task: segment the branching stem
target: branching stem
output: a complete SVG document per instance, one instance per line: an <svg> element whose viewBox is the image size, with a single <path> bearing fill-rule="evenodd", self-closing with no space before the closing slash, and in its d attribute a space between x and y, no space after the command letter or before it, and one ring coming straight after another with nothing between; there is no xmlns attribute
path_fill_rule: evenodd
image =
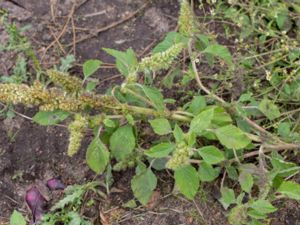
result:
<svg viewBox="0 0 300 225"><path fill-rule="evenodd" d="M197 67L195 59L193 59L193 52L192 45L193 41L191 38L188 43L188 50L192 66L194 72L195 78L197 82L199 87L208 95L220 103L226 108L228 108L228 105L226 101L220 97L213 93L206 87L203 84L200 77ZM245 116L241 116L250 126L259 132L271 138L272 139L276 139L277 141L283 143L279 139L267 131L262 127L257 124L256 123ZM230 109L230 111L234 114L238 114L235 109Z"/></svg>

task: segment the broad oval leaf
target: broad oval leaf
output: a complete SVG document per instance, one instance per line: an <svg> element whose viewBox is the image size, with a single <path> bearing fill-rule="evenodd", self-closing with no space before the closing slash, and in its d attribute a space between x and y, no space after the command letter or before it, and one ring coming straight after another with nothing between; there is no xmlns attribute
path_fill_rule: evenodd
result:
<svg viewBox="0 0 300 225"><path fill-rule="evenodd" d="M288 138L290 136L291 132L291 126L292 124L288 122L281 122L281 124L280 122L278 126L278 130L277 132L280 136L284 138Z"/></svg>
<svg viewBox="0 0 300 225"><path fill-rule="evenodd" d="M180 143L179 142L183 141L185 137L184 138L184 133L178 124L175 124L175 129L174 127L173 135L176 141L176 142Z"/></svg>
<svg viewBox="0 0 300 225"><path fill-rule="evenodd" d="M140 86L149 100L153 103L156 109L162 111L165 109L164 100L162 93L157 89L153 87L149 87L144 85L140 85Z"/></svg>
<svg viewBox="0 0 300 225"><path fill-rule="evenodd" d="M206 100L204 96L194 96L193 100L190 103L188 107L188 110L187 111L194 114L194 115L198 115L201 111L205 109L206 105Z"/></svg>
<svg viewBox="0 0 300 225"><path fill-rule="evenodd" d="M92 59L85 61L85 63L83 65L83 73L85 78L87 78L96 72L101 66L102 62L99 60L93 59Z"/></svg>
<svg viewBox="0 0 300 225"><path fill-rule="evenodd" d="M172 129L170 124L168 120L164 118L157 118L159 119L149 120L149 122L151 125L155 133L159 135L164 135L168 134L172 132Z"/></svg>
<svg viewBox="0 0 300 225"><path fill-rule="evenodd" d="M280 117L281 114L278 107L270 100L266 99L264 99L260 102L259 107L259 109L269 120L273 120L279 117Z"/></svg>
<svg viewBox="0 0 300 225"><path fill-rule="evenodd" d="M174 143L170 143L166 142L165 143L161 143L154 146L144 153L148 156L154 158L163 158L167 156L175 149L176 145Z"/></svg>
<svg viewBox="0 0 300 225"><path fill-rule="evenodd" d="M234 191L232 191L234 190L226 187L224 187L221 189L221 193L222 197L219 200L222 205L223 205L224 209L227 209L231 204L235 203L236 200Z"/></svg>
<svg viewBox="0 0 300 225"><path fill-rule="evenodd" d="M10 225L26 225L26 221L23 215L17 211L15 209L10 218Z"/></svg>
<svg viewBox="0 0 300 225"><path fill-rule="evenodd" d="M242 204L240 205L238 205L231 209L229 214L228 215L228 221L230 224L239 225L245 224L249 224L247 218L248 217L247 212L247 206Z"/></svg>
<svg viewBox="0 0 300 225"><path fill-rule="evenodd" d="M112 156L113 156L119 161L125 158L129 155L131 154L134 149L136 144L135 139L135 135L134 135L132 126L128 125L127 125L120 127L114 132L110 138L110 148Z"/></svg>
<svg viewBox="0 0 300 225"><path fill-rule="evenodd" d="M290 198L300 201L300 184L297 183L292 181L284 181L280 186L278 189L278 192L284 195L285 195Z"/></svg>
<svg viewBox="0 0 300 225"><path fill-rule="evenodd" d="M213 106L214 110L214 116L212 120L212 124L219 126L223 126L228 125L232 123L232 120L230 116L223 107L217 106Z"/></svg>
<svg viewBox="0 0 300 225"><path fill-rule="evenodd" d="M95 173L100 174L105 170L107 165L109 161L109 153L106 147L98 137L91 142L87 150L86 155L86 160L88 165Z"/></svg>
<svg viewBox="0 0 300 225"><path fill-rule="evenodd" d="M156 188L157 184L157 179L155 175L150 168L148 169L143 171L134 176L132 180L131 181L131 188L135 197L144 205L146 205L150 199L153 193L153 190Z"/></svg>
<svg viewBox="0 0 300 225"><path fill-rule="evenodd" d="M249 217L251 217L258 220L262 220L266 219L267 215L252 209L248 209L247 213ZM255 223L254 225L264 225L260 223L259 224ZM254 224L249 224L252 225ZM252 221L254 221L253 219Z"/></svg>
<svg viewBox="0 0 300 225"><path fill-rule="evenodd" d="M242 171L239 176L239 182L241 186L242 190L248 193L250 193L254 183L253 176L249 173L245 171Z"/></svg>
<svg viewBox="0 0 300 225"><path fill-rule="evenodd" d="M199 182L200 182L198 174L195 168L190 165L186 165L186 166L179 167L179 168L175 170L174 179L175 177L175 183L176 185L179 189L182 194L189 199L191 199L192 200L195 196L198 190L199 186Z"/></svg>
<svg viewBox="0 0 300 225"><path fill-rule="evenodd" d="M264 214L275 212L277 209L268 201L263 199L259 199L254 202L250 204L250 207L256 211L261 213Z"/></svg>
<svg viewBox="0 0 300 225"><path fill-rule="evenodd" d="M35 122L41 125L46 126L58 124L60 122L61 122L67 118L70 114L71 113L63 111L57 110L55 111L41 111L35 114L36 115L32 118L34 122Z"/></svg>
<svg viewBox="0 0 300 225"><path fill-rule="evenodd" d="M212 109L208 109L200 113L192 119L190 126L190 132L193 132L197 134L201 134L201 132L205 131L211 124L212 118L213 120L214 112L214 108L210 108Z"/></svg>
<svg viewBox="0 0 300 225"><path fill-rule="evenodd" d="M116 127L116 122L115 121L108 118L106 118L103 120L103 124L107 127L112 128Z"/></svg>
<svg viewBox="0 0 300 225"><path fill-rule="evenodd" d="M135 71L136 66L138 62L135 52L131 49L129 49L125 52L120 51L112 49L107 48L103 48L104 51L116 58L116 66L120 73L124 75L126 77L131 73Z"/></svg>
<svg viewBox="0 0 300 225"><path fill-rule="evenodd" d="M232 58L231 54L227 48L225 46L217 44L211 44L213 45L209 45L203 52L204 53L208 53L216 57L218 57L224 60L227 64L232 65Z"/></svg>
<svg viewBox="0 0 300 225"><path fill-rule="evenodd" d="M205 162L201 162L199 166L199 177L201 181L206 182L210 182L214 180L219 176L220 172L220 168L214 168L209 164Z"/></svg>
<svg viewBox="0 0 300 225"><path fill-rule="evenodd" d="M222 127L215 130L215 133L221 144L230 149L236 149L236 150L245 148L245 147L251 143L251 141L247 135L241 130L237 127L233 125L229 125Z"/></svg>
<svg viewBox="0 0 300 225"><path fill-rule="evenodd" d="M217 164L225 160L225 156L224 153L214 146L206 146L201 148L197 151L199 154L203 159L206 163L211 164Z"/></svg>
<svg viewBox="0 0 300 225"><path fill-rule="evenodd" d="M90 92L94 90L96 88L97 84L97 82L93 81L88 81L86 85L86 91Z"/></svg>

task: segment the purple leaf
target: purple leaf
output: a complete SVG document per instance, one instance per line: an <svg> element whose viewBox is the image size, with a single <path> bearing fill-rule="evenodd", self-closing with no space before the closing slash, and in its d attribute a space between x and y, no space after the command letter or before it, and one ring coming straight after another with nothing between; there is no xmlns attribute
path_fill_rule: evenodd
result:
<svg viewBox="0 0 300 225"><path fill-rule="evenodd" d="M47 181L47 186L51 191L58 190L64 190L65 188L65 186L60 179L56 178L53 178Z"/></svg>
<svg viewBox="0 0 300 225"><path fill-rule="evenodd" d="M26 194L26 202L30 209L32 214L33 219L33 223L34 222L40 221L42 217L45 212L46 202L46 200L40 192L36 187L33 187L27 191Z"/></svg>

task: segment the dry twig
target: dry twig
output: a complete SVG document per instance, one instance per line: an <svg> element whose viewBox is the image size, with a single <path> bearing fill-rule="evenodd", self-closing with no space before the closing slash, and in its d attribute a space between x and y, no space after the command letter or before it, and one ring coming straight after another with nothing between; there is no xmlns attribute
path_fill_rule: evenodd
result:
<svg viewBox="0 0 300 225"><path fill-rule="evenodd" d="M77 44L84 41L89 39L98 35L102 32L106 31L123 23L129 20L134 17L143 10L145 9L149 2L148 1L144 4L138 9L134 12L130 14L124 18L109 25L99 29L97 29L92 33L88 35L76 40L76 44ZM69 47L73 45L73 43L69 44L66 46Z"/></svg>
<svg viewBox="0 0 300 225"><path fill-rule="evenodd" d="M75 9L76 4L73 4L72 8L71 9L66 22L63 27L63 28L57 37L57 39L56 41L56 39L49 44L46 48L44 51L43 49L44 53L42 59L44 58L47 52L50 48L54 46L57 41L58 40L59 41L60 39L65 33L67 29L69 22L70 24L71 19L73 16Z"/></svg>

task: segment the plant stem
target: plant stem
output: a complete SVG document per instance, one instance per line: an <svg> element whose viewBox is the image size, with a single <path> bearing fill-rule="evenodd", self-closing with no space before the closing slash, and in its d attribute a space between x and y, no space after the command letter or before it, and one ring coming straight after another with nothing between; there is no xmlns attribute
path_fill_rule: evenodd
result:
<svg viewBox="0 0 300 225"><path fill-rule="evenodd" d="M177 111L179 110L176 111L172 111L175 113L184 115L192 117L194 117L194 114L188 112L182 111Z"/></svg>
<svg viewBox="0 0 300 225"><path fill-rule="evenodd" d="M190 122L191 120L191 118L183 115L180 115L171 111L160 112L153 109L146 108L142 107L135 106L123 104L123 108L135 113L140 114L157 117L164 117L184 122Z"/></svg>
<svg viewBox="0 0 300 225"><path fill-rule="evenodd" d="M191 38L188 43L188 50L189 54L196 80L199 86L205 93L209 95L213 98L219 102L226 108L228 108L227 102L220 97L210 92L210 90L204 86L201 80L196 64L195 59L193 59L193 55L192 44L193 40ZM274 137L272 134L267 131L262 127L257 124L245 116L241 116L250 126L261 133L266 135L267 136L272 137L273 140L274 138ZM233 114L237 115L236 109L230 109L230 110ZM278 138L275 138L276 139L278 140Z"/></svg>
<svg viewBox="0 0 300 225"><path fill-rule="evenodd" d="M190 39L188 43L188 50L190 58L192 65L192 66L196 80L199 86L205 93L209 95L216 100L221 103L224 104L226 103L223 99L216 95L210 92L210 90L204 86L200 78L200 76L197 69L196 62L193 58L193 54L192 45L193 39Z"/></svg>
<svg viewBox="0 0 300 225"><path fill-rule="evenodd" d="M277 151L292 150L296 149L300 150L300 143L296 144L291 144L285 143L287 144L283 144L273 145L265 144L263 145L264 149L264 154L267 153L269 153L273 151ZM243 159L250 158L256 156L257 156L261 153L260 152L258 149L257 151L253 151L245 154L243 155ZM195 164L199 164L203 161L202 160L192 159L191 158L189 162ZM234 158L230 159L223 162L228 163L237 162L236 158Z"/></svg>

